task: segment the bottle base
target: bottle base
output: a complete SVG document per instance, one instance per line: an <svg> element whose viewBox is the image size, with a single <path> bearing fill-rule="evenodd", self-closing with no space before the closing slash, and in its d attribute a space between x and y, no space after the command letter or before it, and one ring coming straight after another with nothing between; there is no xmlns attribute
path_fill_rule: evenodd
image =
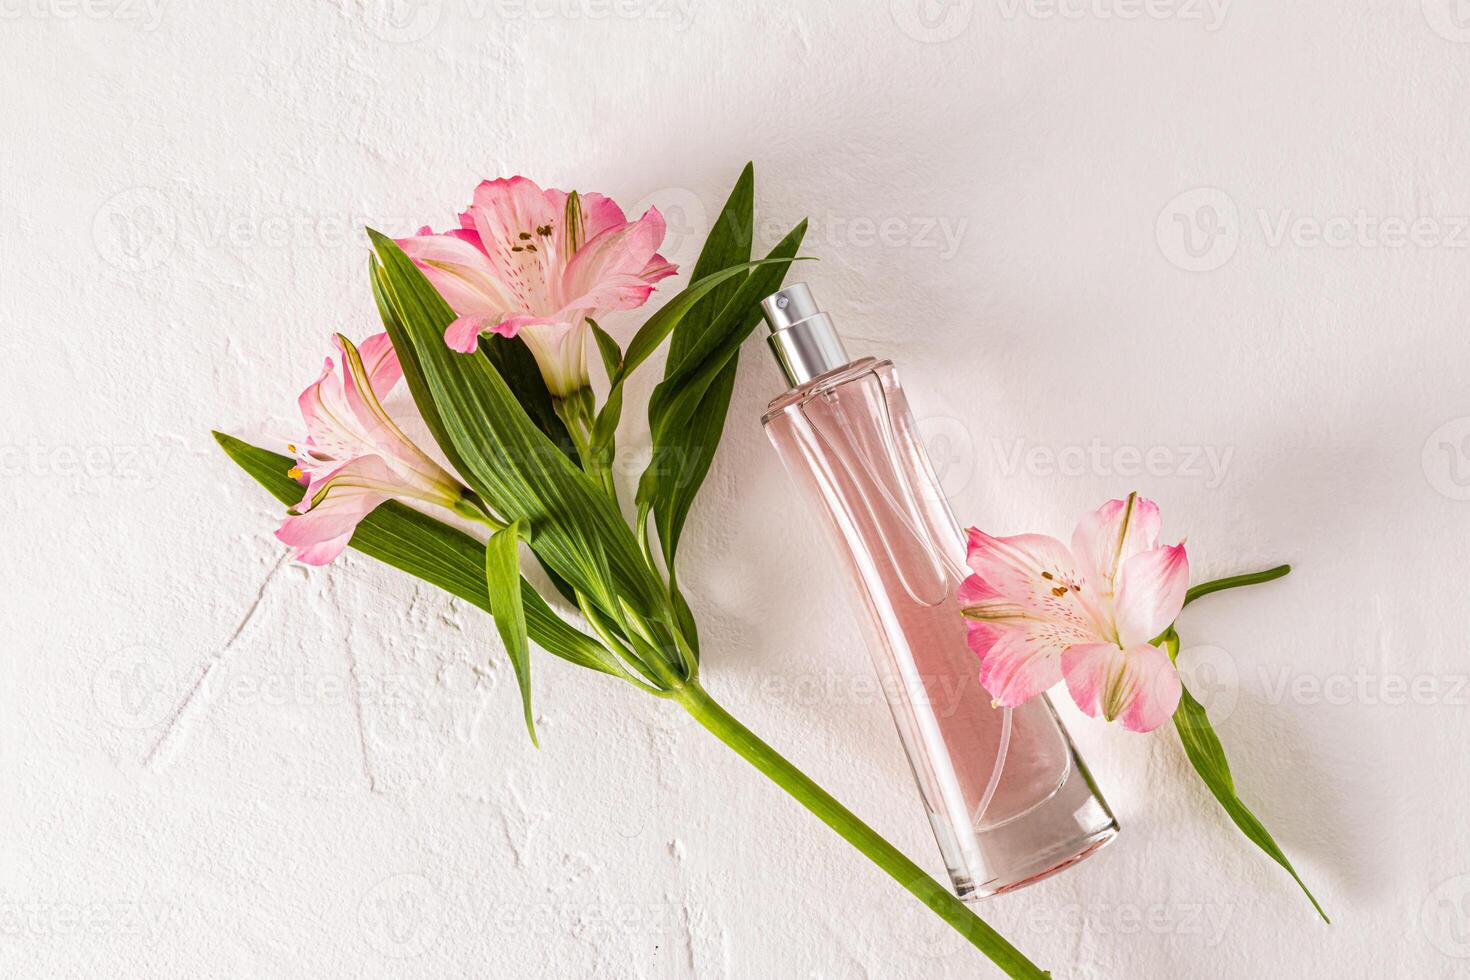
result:
<svg viewBox="0 0 1470 980"><path fill-rule="evenodd" d="M984 885L972 887L967 894L957 895L965 902L976 903L991 897L1013 892L1052 876L1078 863L1100 850L1118 836L1119 826L1115 822L1081 841L1081 848L1059 856L1055 855L1039 858L1030 866L1035 870L1019 872L1019 877L1013 875L1009 880L988 882Z"/></svg>
<svg viewBox="0 0 1470 980"><path fill-rule="evenodd" d="M1085 764L1077 754L1064 730L1057 726L1066 747L1069 764L1066 774L1054 793L1035 806L996 825L978 828L973 835L980 859L969 863L969 867L949 867L957 897L969 902L1019 889L1070 867L1104 847L1119 833L1119 826Z"/></svg>

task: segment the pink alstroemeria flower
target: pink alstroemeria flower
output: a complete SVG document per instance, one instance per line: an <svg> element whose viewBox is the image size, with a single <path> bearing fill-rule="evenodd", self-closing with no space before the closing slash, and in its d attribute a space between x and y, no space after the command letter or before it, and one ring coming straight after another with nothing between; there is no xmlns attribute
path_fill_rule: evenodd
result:
<svg viewBox="0 0 1470 980"><path fill-rule="evenodd" d="M306 484L304 499L290 510L275 536L293 548L293 557L306 564L323 565L333 560L347 545L358 523L379 505L390 498L413 499L454 509L463 503L463 485L411 442L380 404L401 377L400 363L386 332L366 339L359 349L339 333L335 339L344 366L339 378L329 357L319 378L301 393L298 402L309 435L304 445L289 447L298 460L290 475Z"/></svg>
<svg viewBox="0 0 1470 980"><path fill-rule="evenodd" d="M958 597L969 625L968 643L981 659L981 682L999 705L1016 706L1064 679L1074 700L1088 715L1121 720L1126 729L1147 732L1169 720L1181 698L1181 681L1165 650L1149 643L1171 625L1182 608L1188 586L1188 561L1184 545L1159 546L1160 516L1156 503L1133 495L1124 500L1111 500L1079 522L1069 547L1052 537L1035 534L996 538L972 528L969 532L968 562L974 573L961 584Z"/></svg>
<svg viewBox="0 0 1470 980"><path fill-rule="evenodd" d="M472 354L483 331L522 337L535 356L552 395L564 397L589 384L585 352L586 319L607 310L628 310L644 304L656 283L678 270L657 252L665 233L665 222L655 207L631 223L616 202L599 194L580 195L541 187L523 176L481 182L468 209L459 216L461 227L436 235L425 225L416 236L397 241L458 316L446 329L445 342L456 351Z"/></svg>

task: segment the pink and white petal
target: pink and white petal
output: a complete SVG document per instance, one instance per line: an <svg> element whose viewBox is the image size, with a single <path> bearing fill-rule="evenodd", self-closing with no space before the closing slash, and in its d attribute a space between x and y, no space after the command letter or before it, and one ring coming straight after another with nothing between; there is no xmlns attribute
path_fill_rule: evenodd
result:
<svg viewBox="0 0 1470 980"><path fill-rule="evenodd" d="M624 310L637 308L646 302L654 287L636 275L618 275L603 279L593 285L590 291L570 298L559 314L566 317L580 311Z"/></svg>
<svg viewBox="0 0 1470 980"><path fill-rule="evenodd" d="M493 276L513 302L504 311L544 314L557 306L555 291L560 283L565 262L557 243L560 229L565 219L564 208L558 210L535 183L523 177L481 182L469 211L484 251L494 271Z"/></svg>
<svg viewBox="0 0 1470 980"><path fill-rule="evenodd" d="M653 284L677 273L678 266L672 263L660 254L655 254L638 274L638 277L647 283Z"/></svg>
<svg viewBox="0 0 1470 980"><path fill-rule="evenodd" d="M983 602L996 600L1002 597L979 576L972 574L963 580L957 590L957 600L962 608L980 605Z"/></svg>
<svg viewBox="0 0 1470 980"><path fill-rule="evenodd" d="M335 560L349 545L352 535L348 533L328 540L305 546L293 547L291 551L292 559L302 564L312 566L323 566Z"/></svg>
<svg viewBox="0 0 1470 980"><path fill-rule="evenodd" d="M1185 545L1159 547L1128 558L1118 576L1114 605L1114 614L1119 642L1125 645L1146 643L1155 638L1172 624L1181 610L1188 590L1189 568Z"/></svg>
<svg viewBox="0 0 1470 980"><path fill-rule="evenodd" d="M1061 658L1065 648L1053 631L1041 626L1017 627L993 631L971 631L967 638L981 658L980 681L998 704L1013 708L1046 691L1062 679ZM975 647L988 641L989 645L983 652Z"/></svg>
<svg viewBox="0 0 1470 980"><path fill-rule="evenodd" d="M999 621L1035 621L1049 623L1063 629L1073 642L1086 642L1100 638L1099 629L1084 595L1085 585L1066 546L1054 538L1033 534L997 538L971 527L968 533L968 565L990 593L970 603L964 603L966 616Z"/></svg>
<svg viewBox="0 0 1470 980"><path fill-rule="evenodd" d="M1117 573L1124 561L1141 552L1156 547L1160 528L1160 515L1157 504L1131 493L1128 498L1109 501L1079 522L1072 536L1072 550L1083 573L1100 594L1110 594L1115 590Z"/></svg>
<svg viewBox="0 0 1470 980"><path fill-rule="evenodd" d="M343 358L344 379L343 388L345 399L361 428L371 442L371 449L400 482L413 486L420 495L453 497L455 481L408 438L382 405L371 384L371 372L361 351L339 333L336 339ZM366 342L374 345L370 352L378 358L380 375L384 356L377 336ZM362 470L365 460L359 463L358 471L372 479L382 475ZM389 344L386 355L397 371L397 361Z"/></svg>
<svg viewBox="0 0 1470 980"><path fill-rule="evenodd" d="M459 235L449 234L406 238L398 241L400 248L413 260L452 309L459 315L497 316L518 308L513 293L502 280L500 270L481 248Z"/></svg>
<svg viewBox="0 0 1470 980"><path fill-rule="evenodd" d="M601 194L592 192L579 195L581 210L582 240L587 241L611 228L618 228L628 223L622 208L611 199ZM545 196L559 215L564 215L567 193L558 189L548 189Z"/></svg>
<svg viewBox="0 0 1470 980"><path fill-rule="evenodd" d="M569 317L562 315L553 315L547 316L524 314L519 314L507 317L492 328L494 332L510 337L518 335L520 331L530 326L549 325L570 326L574 317Z"/></svg>
<svg viewBox="0 0 1470 980"><path fill-rule="evenodd" d="M388 334L384 332L366 338L358 347L359 354L366 370L371 392L380 400L384 399L402 377L401 365Z"/></svg>
<svg viewBox="0 0 1470 980"><path fill-rule="evenodd" d="M1182 687L1177 671L1164 650L1145 643L1123 649L1113 644L1090 644L1071 647L1062 656L1062 669L1069 692L1079 707L1090 716L1121 721L1126 729L1138 732L1151 731L1170 719L1180 700Z"/></svg>
<svg viewBox="0 0 1470 980"><path fill-rule="evenodd" d="M561 282L562 308L590 308L574 300L594 293L602 283L616 280L639 279L639 275L652 261L665 234L664 220L656 208L650 208L638 222L618 228L612 228L587 241L566 266Z"/></svg>
<svg viewBox="0 0 1470 980"><path fill-rule="evenodd" d="M447 346L458 353L473 354L478 348L478 337L485 329L487 318L479 315L470 315L457 317L445 330L444 338ZM515 336L512 332L509 336Z"/></svg>
<svg viewBox="0 0 1470 980"><path fill-rule="evenodd" d="M380 399L401 378L401 367L387 335L383 333L369 338L359 348L340 333L334 338L342 358L343 378L342 389L345 402L352 413L359 428L376 444L402 437L381 405Z"/></svg>
<svg viewBox="0 0 1470 980"><path fill-rule="evenodd" d="M518 175L513 177L482 181L475 189L469 212L474 215L474 222L483 237L487 223L498 229L533 231L536 227L559 222L564 218L564 210L552 201L552 195L560 192L544 191L531 179Z"/></svg>
<svg viewBox="0 0 1470 980"><path fill-rule="evenodd" d="M298 403L308 434L307 444L315 456L331 460L344 460L371 451L371 441L358 422L345 397L342 380L336 375L332 359L326 358L321 375L300 394Z"/></svg>
<svg viewBox="0 0 1470 980"><path fill-rule="evenodd" d="M1006 627L982 621L972 620L966 620L966 638L968 646L977 656L983 660L992 648L1008 631Z"/></svg>
<svg viewBox="0 0 1470 980"><path fill-rule="evenodd" d="M308 564L325 564L337 556L346 545L361 520L390 497L382 488L353 483L351 476L354 469L361 469L374 476L382 476L385 470L380 461L370 457L352 462L338 470L344 479L331 478L322 482L328 485L324 495L319 489L314 493L310 490L297 509L306 508L303 512L289 514L275 533L277 538L294 549L293 557Z"/></svg>

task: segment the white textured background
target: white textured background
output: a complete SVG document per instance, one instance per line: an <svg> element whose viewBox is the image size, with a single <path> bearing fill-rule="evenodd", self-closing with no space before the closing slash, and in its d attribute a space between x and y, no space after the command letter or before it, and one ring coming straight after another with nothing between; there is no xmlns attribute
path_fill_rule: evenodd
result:
<svg viewBox="0 0 1470 980"><path fill-rule="evenodd" d="M215 449L210 426L268 440L297 434L293 398L318 369L328 330L374 331L360 225L399 232L448 222L479 178L517 172L667 210L673 257L687 262L743 161L755 159L762 240L809 214L810 279L857 351L896 357L962 520L999 532L1068 532L1080 512L1135 487L1163 503L1167 534L1186 535L1199 578L1290 559L1298 571L1282 583L1208 600L1182 617L1191 677L1210 704L1243 790L1337 921L1324 927L1286 876L1239 836L1192 776L1171 731L1140 737L1064 712L1125 828L1117 844L1076 869L982 910L1056 977L1463 976L1470 968L1466 651L1470 450L1466 271L1470 262L1470 10L1438 1L1282 3L1247 0L980 0L740 4L680 0L422 0L391 11L321 1L268 6L158 0L0 0L0 465L3 670L0 694L0 973L7 977L226 976L953 978L990 975L986 964L857 855L672 708L540 654L535 664L541 751L526 742L513 681L484 615L356 556L320 572L283 564L274 504ZM745 357L723 452L693 518L683 576L704 629L709 686L762 733L937 873L936 854L822 540L797 509L756 419L781 384L756 341Z"/></svg>

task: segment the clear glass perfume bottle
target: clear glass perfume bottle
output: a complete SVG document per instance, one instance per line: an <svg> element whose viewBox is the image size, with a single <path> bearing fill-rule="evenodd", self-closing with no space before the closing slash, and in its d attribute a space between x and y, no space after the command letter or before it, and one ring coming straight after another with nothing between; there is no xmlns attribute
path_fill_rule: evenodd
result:
<svg viewBox="0 0 1470 980"><path fill-rule="evenodd" d="M834 533L862 603L869 647L944 861L960 898L977 899L1026 885L1081 860L1117 835L1117 823L1045 696L1014 709L995 707L978 680L978 661L966 643L966 625L954 594L967 574L964 539L928 461L891 362L849 358L828 316L817 308L806 284L793 284L761 303L771 332L770 343L793 388L770 404L762 422L789 472L818 506Z"/></svg>

